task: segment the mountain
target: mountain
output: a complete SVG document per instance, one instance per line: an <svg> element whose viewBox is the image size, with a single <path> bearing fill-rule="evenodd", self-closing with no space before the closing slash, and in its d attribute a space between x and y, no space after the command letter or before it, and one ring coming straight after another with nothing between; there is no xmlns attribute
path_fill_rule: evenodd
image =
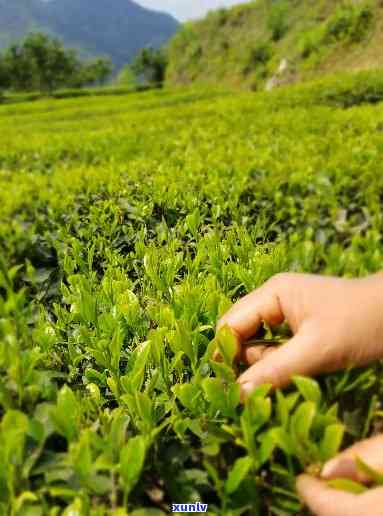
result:
<svg viewBox="0 0 383 516"><path fill-rule="evenodd" d="M4 47L12 41L21 37L33 30L40 30L59 37L65 44L79 49L84 56L106 55L110 56L115 64L119 67L131 60L142 47L149 46L158 47L167 41L177 30L179 24L171 15L147 9L130 0L0 0L0 47Z"/></svg>
<svg viewBox="0 0 383 516"><path fill-rule="evenodd" d="M220 84L256 90L312 78L333 72L383 68L383 0L257 0L228 9L213 11L203 19L185 24L169 43L169 65L167 73L167 82L169 86L192 83Z"/></svg>

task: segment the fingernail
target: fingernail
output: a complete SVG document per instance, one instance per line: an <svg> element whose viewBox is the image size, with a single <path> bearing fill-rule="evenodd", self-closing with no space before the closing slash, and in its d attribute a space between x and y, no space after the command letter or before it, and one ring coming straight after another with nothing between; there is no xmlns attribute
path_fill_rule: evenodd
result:
<svg viewBox="0 0 383 516"><path fill-rule="evenodd" d="M240 384L242 396L247 397L254 389L254 384L250 382L245 382L247 383L242 383Z"/></svg>
<svg viewBox="0 0 383 516"><path fill-rule="evenodd" d="M334 458L336 459L332 459L326 463L323 467L321 472L321 476L324 478L331 477L332 475L335 471L337 467L338 463L338 459Z"/></svg>

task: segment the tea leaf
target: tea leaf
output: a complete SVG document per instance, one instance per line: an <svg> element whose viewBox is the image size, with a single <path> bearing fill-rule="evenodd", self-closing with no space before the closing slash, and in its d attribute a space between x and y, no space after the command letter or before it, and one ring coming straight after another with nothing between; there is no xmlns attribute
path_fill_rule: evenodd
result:
<svg viewBox="0 0 383 516"><path fill-rule="evenodd" d="M130 439L126 445L122 449L120 455L120 470L124 485L124 489L128 492L130 492L139 479L144 465L146 454L146 442L144 436L137 436Z"/></svg>
<svg viewBox="0 0 383 516"><path fill-rule="evenodd" d="M252 459L249 457L238 458L234 464L225 483L225 492L230 495L236 491L241 483L245 478L248 474L252 466Z"/></svg>
<svg viewBox="0 0 383 516"><path fill-rule="evenodd" d="M191 411L196 411L200 405L201 401L201 397L202 393L200 388L198 386L190 384L185 384L181 385L178 385L173 388L173 390L178 398L179 398L182 404Z"/></svg>
<svg viewBox="0 0 383 516"><path fill-rule="evenodd" d="M316 412L316 407L315 403L311 401L308 401L301 404L296 410L293 415L291 419L291 427L294 431L299 441L304 442L308 442L309 440L310 430L313 423Z"/></svg>
<svg viewBox="0 0 383 516"><path fill-rule="evenodd" d="M202 383L202 385L205 395L211 406L213 413L218 412L225 413L227 406L226 396L223 384L221 380L216 378L206 378Z"/></svg>
<svg viewBox="0 0 383 516"><path fill-rule="evenodd" d="M326 427L324 435L320 444L320 452L323 463L334 457L339 450L343 439L344 431L344 426L340 424L333 424Z"/></svg>
<svg viewBox="0 0 383 516"><path fill-rule="evenodd" d="M383 485L383 473L381 473L373 468L363 461L360 457L356 457L355 460L356 465L358 470L362 473L363 473L377 485Z"/></svg>
<svg viewBox="0 0 383 516"><path fill-rule="evenodd" d="M56 407L51 409L51 418L58 432L62 434L70 442L74 440L78 434L79 430L79 425L80 409L76 398L72 390L68 386L64 386L58 394L57 403Z"/></svg>
<svg viewBox="0 0 383 516"><path fill-rule="evenodd" d="M23 459L26 436L28 429L28 418L21 412L13 410L9 410L4 416L1 423L1 434L2 444L4 451L4 457L3 462L17 466L17 465L21 465Z"/></svg>
<svg viewBox="0 0 383 516"><path fill-rule="evenodd" d="M348 492L354 494L361 494L367 491L369 489L362 484L359 483L347 478L339 478L333 480L327 481L327 485L335 489L342 491Z"/></svg>
<svg viewBox="0 0 383 516"><path fill-rule="evenodd" d="M294 376L293 381L301 394L306 401L310 401L319 404L322 396L320 388L318 384L315 380L308 378L300 376Z"/></svg>
<svg viewBox="0 0 383 516"><path fill-rule="evenodd" d="M218 349L226 365L231 366L238 352L238 344L235 336L232 331L228 326L223 326L218 332L216 337Z"/></svg>

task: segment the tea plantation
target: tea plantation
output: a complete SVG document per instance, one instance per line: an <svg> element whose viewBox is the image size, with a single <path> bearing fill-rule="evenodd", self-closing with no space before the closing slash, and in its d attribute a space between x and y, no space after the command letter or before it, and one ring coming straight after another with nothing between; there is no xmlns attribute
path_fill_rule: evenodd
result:
<svg viewBox="0 0 383 516"><path fill-rule="evenodd" d="M283 89L269 95L197 89L145 92L139 94L2 104L0 112L0 514L16 516L100 516L107 515L156 516L169 513L171 503L204 502L212 515L295 515L304 513L294 490L295 476L307 468L318 467L341 447L381 430L382 416L379 401L383 388L379 364L363 370L351 370L313 380L296 378L293 387L279 393L262 386L242 407L232 365L232 339L226 330L215 337L215 321L234 301L279 271L305 271L346 276L363 276L383 268L383 134L382 73L372 73L334 78L315 84ZM217 345L226 350L224 364L210 360Z"/></svg>

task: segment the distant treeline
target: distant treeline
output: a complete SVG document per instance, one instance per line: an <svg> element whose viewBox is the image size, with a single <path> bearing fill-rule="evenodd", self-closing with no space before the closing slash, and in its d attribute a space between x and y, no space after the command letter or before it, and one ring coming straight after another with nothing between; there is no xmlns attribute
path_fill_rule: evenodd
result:
<svg viewBox="0 0 383 516"><path fill-rule="evenodd" d="M51 94L57 90L80 89L87 87L104 85L112 76L113 66L108 58L101 57L88 61L82 60L76 50L65 48L59 40L43 33L31 33L23 40L13 44L0 54L0 97L2 91ZM167 63L167 57L162 49L143 48L137 55L132 63L126 65L115 78L114 82L119 86L126 87L137 90L148 87L161 86L164 80Z"/></svg>
<svg viewBox="0 0 383 516"><path fill-rule="evenodd" d="M8 47L0 56L0 90L23 91L23 92L38 91L50 93L60 88L77 88L94 85L100 85L106 82L112 72L113 68L110 60L102 57L87 61L82 61L76 50L66 49L59 40L42 33L32 33L23 40Z"/></svg>

